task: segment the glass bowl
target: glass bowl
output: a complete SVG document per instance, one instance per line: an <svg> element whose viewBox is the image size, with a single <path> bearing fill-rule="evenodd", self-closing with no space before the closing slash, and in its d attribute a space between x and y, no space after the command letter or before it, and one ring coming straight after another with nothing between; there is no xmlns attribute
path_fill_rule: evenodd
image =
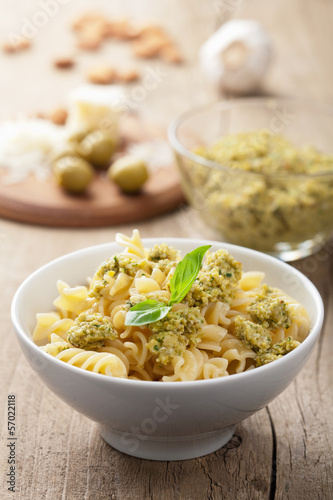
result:
<svg viewBox="0 0 333 500"><path fill-rule="evenodd" d="M202 106L185 113L171 123L169 129L169 140L175 152L183 189L188 201L221 240L262 251L287 261L295 260L313 253L330 238L333 230L333 157L327 159L332 164L332 170L313 173L262 173L232 168L195 154L196 148L210 146L228 134L256 131L263 134L281 135L297 147L312 147L326 155L333 155L333 112L322 106L291 99L273 98L249 98L223 101ZM242 152L246 159L246 147Z"/></svg>

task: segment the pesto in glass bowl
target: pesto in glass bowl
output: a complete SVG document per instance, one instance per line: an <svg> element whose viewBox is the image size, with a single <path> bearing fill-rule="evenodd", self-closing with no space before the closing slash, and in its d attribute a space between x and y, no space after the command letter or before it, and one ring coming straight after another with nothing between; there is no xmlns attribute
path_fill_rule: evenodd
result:
<svg viewBox="0 0 333 500"><path fill-rule="evenodd" d="M184 191L190 204L196 208L209 227L213 228L221 240L266 252L288 261L303 257L316 251L333 233L333 115L319 106L312 106L292 100L282 99L273 100L259 98L228 101L208 105L187 113L170 124L169 139L175 151Z"/></svg>

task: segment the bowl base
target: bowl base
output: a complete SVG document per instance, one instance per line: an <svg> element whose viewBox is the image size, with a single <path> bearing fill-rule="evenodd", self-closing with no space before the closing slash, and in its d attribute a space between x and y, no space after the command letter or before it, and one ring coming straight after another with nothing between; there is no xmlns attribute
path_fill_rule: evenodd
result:
<svg viewBox="0 0 333 500"><path fill-rule="evenodd" d="M324 244L327 238L318 236L310 240L305 241L296 246L291 245L287 243L278 243L276 246L274 251L268 252L271 255L284 261L289 262L301 259L309 256L316 253Z"/></svg>
<svg viewBox="0 0 333 500"><path fill-rule="evenodd" d="M137 435L126 432L122 432L111 429L105 426L100 426L99 431L102 438L110 445L117 450L129 455L139 458L160 461L173 461L193 459L206 455L215 451L222 447L230 440L234 433L235 428L234 426L221 430L194 436L190 436L174 438L158 437L143 435Z"/></svg>

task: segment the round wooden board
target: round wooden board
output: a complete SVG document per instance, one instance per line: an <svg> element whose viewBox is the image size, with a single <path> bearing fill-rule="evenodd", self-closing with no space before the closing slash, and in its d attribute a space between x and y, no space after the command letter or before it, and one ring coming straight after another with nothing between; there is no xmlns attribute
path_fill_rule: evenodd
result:
<svg viewBox="0 0 333 500"><path fill-rule="evenodd" d="M7 185L1 182L1 177L5 175L5 170L0 175L0 216L6 218L18 221L42 225L62 227L92 227L112 225L134 222L164 213L174 209L184 202L184 198L175 166L171 164L168 168L158 168L151 176L140 193L136 195L126 195L120 192L118 188L106 178L105 173L98 173L85 195L74 196L66 193L56 185L52 176L43 182L31 176L21 183ZM121 135L125 144L128 143L148 141L157 138L165 138L165 134L155 125L142 122L134 115L123 119L121 123Z"/></svg>

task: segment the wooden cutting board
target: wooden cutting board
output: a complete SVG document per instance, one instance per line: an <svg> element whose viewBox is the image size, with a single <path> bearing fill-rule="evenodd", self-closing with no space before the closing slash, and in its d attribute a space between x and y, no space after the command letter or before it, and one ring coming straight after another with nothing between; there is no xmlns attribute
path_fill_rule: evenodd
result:
<svg viewBox="0 0 333 500"><path fill-rule="evenodd" d="M155 169L139 195L126 195L120 192L116 185L109 181L104 172L97 174L87 192L83 195L70 195L62 190L55 182L52 176L44 181L38 181L35 177L31 176L20 183L8 185L1 182L1 178L5 175L5 171L0 172L0 216L6 218L23 222L42 225L64 227L94 227L112 225L137 221L151 217L173 210L185 201L179 180L175 165ZM165 139L165 132L154 124L143 122L136 116L129 116L121 120L121 136L126 150L126 144L143 142L159 138Z"/></svg>

